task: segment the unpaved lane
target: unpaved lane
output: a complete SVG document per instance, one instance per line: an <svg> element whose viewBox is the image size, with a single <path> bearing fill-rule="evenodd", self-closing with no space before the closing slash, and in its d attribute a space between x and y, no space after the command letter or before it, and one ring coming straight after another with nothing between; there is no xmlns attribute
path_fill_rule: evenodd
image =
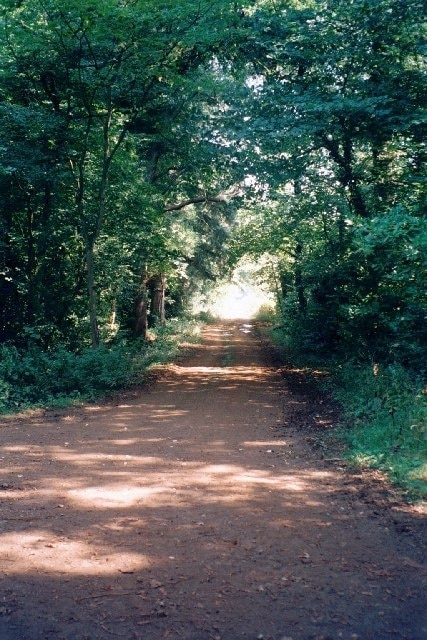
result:
<svg viewBox="0 0 427 640"><path fill-rule="evenodd" d="M421 553L417 539L397 531L368 504L348 491L348 476L316 459L296 426L289 419L294 402L304 402L287 392L280 374L265 365L265 354L249 326L225 324L206 329L205 342L192 357L174 367L149 389L117 403L5 424L0 430L2 473L0 481L0 566L1 574L0 637L4 640L95 640L117 638L148 640L230 640L247 639L420 640L425 637Z"/></svg>

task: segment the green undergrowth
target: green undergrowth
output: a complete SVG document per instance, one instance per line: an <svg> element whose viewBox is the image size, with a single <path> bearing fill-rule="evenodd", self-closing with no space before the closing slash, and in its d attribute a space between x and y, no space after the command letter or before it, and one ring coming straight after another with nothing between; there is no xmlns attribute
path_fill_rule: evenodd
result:
<svg viewBox="0 0 427 640"><path fill-rule="evenodd" d="M347 363L334 367L331 379L331 385L334 396L338 399L343 409L344 417L344 425L340 430L339 436L347 446L347 455L352 462L359 467L369 466L385 471L392 481L401 487L407 493L408 499L427 498L427 410L426 395L421 378L409 372L397 364L385 366L365 366Z"/></svg>
<svg viewBox="0 0 427 640"><path fill-rule="evenodd" d="M31 343L23 350L10 345L0 345L0 413L8 414L35 407L64 406L99 397L113 390L130 387L141 384L154 366L171 362L182 352L182 347L199 341L200 323L187 320L171 320L166 327L151 332L149 341L122 338L114 344L109 346L103 345L95 349L87 349L79 353L70 352L63 346L51 351L44 351L35 343Z"/></svg>
<svg viewBox="0 0 427 640"><path fill-rule="evenodd" d="M411 371L398 364L377 365L359 363L355 361L344 362L337 359L329 360L318 356L299 354L287 349L290 359L296 366L306 368L308 374L321 367L329 372L327 376L322 376L320 383L313 374L313 380L320 384L339 402L342 412L341 424L329 434L334 442L338 438L345 446L345 456L349 463L360 469L367 468L376 468L385 472L392 482L397 485L409 500L416 501L427 497L427 401L425 384L422 376ZM271 331L274 342L284 344L281 332Z"/></svg>

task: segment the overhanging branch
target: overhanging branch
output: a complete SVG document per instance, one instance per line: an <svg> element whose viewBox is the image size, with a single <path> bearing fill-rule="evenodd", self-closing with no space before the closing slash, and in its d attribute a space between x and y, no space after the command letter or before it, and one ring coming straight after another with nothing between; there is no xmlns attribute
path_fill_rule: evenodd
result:
<svg viewBox="0 0 427 640"><path fill-rule="evenodd" d="M221 195L217 196L200 196L188 199L179 203L173 204L166 206L165 211L175 211L180 210L192 204L208 203L212 202L217 203L227 201L226 197Z"/></svg>
<svg viewBox="0 0 427 640"><path fill-rule="evenodd" d="M190 198L178 203L170 204L165 207L165 211L177 211L182 209L193 204L212 203L222 203L227 202L234 197L238 196L241 192L241 185L237 185L230 190L230 191L212 196L205 194L197 196Z"/></svg>

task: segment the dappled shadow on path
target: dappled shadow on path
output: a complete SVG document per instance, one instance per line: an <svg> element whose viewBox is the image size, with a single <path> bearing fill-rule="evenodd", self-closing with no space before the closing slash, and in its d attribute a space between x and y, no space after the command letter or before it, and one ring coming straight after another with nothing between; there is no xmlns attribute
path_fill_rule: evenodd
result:
<svg viewBox="0 0 427 640"><path fill-rule="evenodd" d="M336 472L304 459L293 437L282 431L284 394L281 377L263 363L257 341L241 326L225 325L208 329L205 346L186 363L170 367L169 374L137 398L131 397L117 405L88 406L84 410L9 423L0 430L2 458L0 544L3 601L0 605L0 630L6 640L54 638L78 640L111 637L150 639L171 638L235 640L239 638L315 638L328 633L334 638L387 638L393 626L411 618L414 640L421 624L415 581L410 581L411 566L407 566L406 593L400 588L404 561L387 532L339 498ZM380 592L380 577L387 582L388 595ZM348 527L352 529L352 549L348 550ZM380 558L387 555L387 570Z"/></svg>

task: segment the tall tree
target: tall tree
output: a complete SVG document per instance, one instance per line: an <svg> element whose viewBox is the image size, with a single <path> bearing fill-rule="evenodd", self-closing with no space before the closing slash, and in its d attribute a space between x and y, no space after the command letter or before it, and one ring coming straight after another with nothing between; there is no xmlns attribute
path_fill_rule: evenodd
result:
<svg viewBox="0 0 427 640"><path fill-rule="evenodd" d="M271 211L267 211L265 238L273 228L280 231L281 244L275 236L270 249L280 254L281 280L288 290L288 306L294 303L300 326L299 336L308 335L312 345L322 343L330 349L344 340L348 348L357 336L364 352L395 358L398 328L405 329L406 341L420 344L422 269L418 248L414 252L409 275L406 251L395 252L387 242L380 262L361 248L362 236L367 246L384 242L383 228L407 230L408 236L401 246L419 246L422 230L422 176L419 163L424 153L421 143L425 86L420 19L421 3L401 1L343 3L331 0L322 3L302 2L265 2L247 19L254 30L244 50L247 60L246 102L241 98L229 116L242 123L236 135L249 171L257 177L258 184L268 186L265 197L278 202L273 211L278 219L272 221ZM389 272L400 273L399 286L390 287ZM409 277L414 286L402 287L404 277Z"/></svg>
<svg viewBox="0 0 427 640"><path fill-rule="evenodd" d="M5 61L10 85L6 100L29 109L37 109L61 122L61 135L54 140L54 146L61 148L62 159L73 176L68 200L74 200L74 222L84 247L92 344L99 344L98 309L99 296L96 286L96 259L97 245L107 217L112 215L114 205L109 198L109 185L113 167L125 142L139 146L138 138L147 152L153 176L162 153L162 135L171 138L175 121L190 103L204 98L200 85L201 79L198 69L231 40L230 34L236 23L237 5L218 0L214 3L190 1L182 5L167 1L122 2L117 0L103 2L44 0L17 3L11 0L4 7L4 30L7 42Z"/></svg>

